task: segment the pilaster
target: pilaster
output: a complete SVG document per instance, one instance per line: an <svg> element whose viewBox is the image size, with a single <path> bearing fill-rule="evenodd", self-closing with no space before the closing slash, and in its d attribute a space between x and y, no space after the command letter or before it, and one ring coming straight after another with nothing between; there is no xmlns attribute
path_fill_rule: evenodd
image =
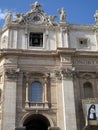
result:
<svg viewBox="0 0 98 130"><path fill-rule="evenodd" d="M62 90L61 88L62 91L61 98L62 96L61 100L63 101L60 102L63 102L62 109L63 114L62 117L63 115L62 122L64 123L62 128L60 129L65 130L77 130L76 125L76 121L75 106L74 94L73 81L73 73L71 69L68 68L64 69L66 68L62 68L61 70L56 72L56 77L58 74L58 80L61 80L62 85L61 83Z"/></svg>
<svg viewBox="0 0 98 130"><path fill-rule="evenodd" d="M15 130L15 126L16 114L16 95L17 79L17 70L13 69L6 69L5 72L5 84L4 88L5 87L4 102L4 108L3 113L4 111L3 118L3 130L9 130L7 129L11 130Z"/></svg>

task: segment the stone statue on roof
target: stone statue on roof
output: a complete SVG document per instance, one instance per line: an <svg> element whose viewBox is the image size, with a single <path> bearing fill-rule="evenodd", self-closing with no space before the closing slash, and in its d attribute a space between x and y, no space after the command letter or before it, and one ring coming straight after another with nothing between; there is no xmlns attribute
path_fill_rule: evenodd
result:
<svg viewBox="0 0 98 130"><path fill-rule="evenodd" d="M5 17L5 24L8 24L12 22L12 13L10 12L9 11Z"/></svg>
<svg viewBox="0 0 98 130"><path fill-rule="evenodd" d="M95 15L94 14L96 24L98 25L98 10L96 10Z"/></svg>
<svg viewBox="0 0 98 130"><path fill-rule="evenodd" d="M64 8L60 9L62 10L58 10L58 11L60 15L60 22L66 22L66 14Z"/></svg>
<svg viewBox="0 0 98 130"><path fill-rule="evenodd" d="M42 6L43 5L39 5L41 4L36 1L35 3L31 5L34 11L35 10L41 10Z"/></svg>

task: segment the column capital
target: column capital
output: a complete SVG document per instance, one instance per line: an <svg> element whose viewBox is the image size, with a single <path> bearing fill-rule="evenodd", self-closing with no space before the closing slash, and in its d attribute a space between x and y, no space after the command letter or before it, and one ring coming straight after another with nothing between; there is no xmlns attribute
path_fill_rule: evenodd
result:
<svg viewBox="0 0 98 130"><path fill-rule="evenodd" d="M60 70L55 70L54 75L55 73L55 77L59 80L61 80L62 79L61 72Z"/></svg>
<svg viewBox="0 0 98 130"><path fill-rule="evenodd" d="M62 68L61 70L62 78L65 79L69 79L73 78L73 72L71 68Z"/></svg>
<svg viewBox="0 0 98 130"><path fill-rule="evenodd" d="M69 79L73 78L74 70L73 68L61 68L60 70L56 70L55 72L55 76L56 76L58 80L65 79Z"/></svg>
<svg viewBox="0 0 98 130"><path fill-rule="evenodd" d="M8 69L9 68L5 69L5 74L7 79L13 80L17 79L17 77L20 71L20 68L15 68L17 69L13 68L10 68Z"/></svg>

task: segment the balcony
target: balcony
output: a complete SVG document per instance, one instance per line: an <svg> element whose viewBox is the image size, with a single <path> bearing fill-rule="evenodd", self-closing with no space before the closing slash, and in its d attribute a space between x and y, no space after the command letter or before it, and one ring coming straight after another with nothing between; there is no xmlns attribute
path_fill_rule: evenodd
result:
<svg viewBox="0 0 98 130"><path fill-rule="evenodd" d="M39 102L33 103L35 102L26 102L25 107L26 110L37 110L35 111L40 110L48 110L49 109L49 105L48 102L42 102L44 103Z"/></svg>

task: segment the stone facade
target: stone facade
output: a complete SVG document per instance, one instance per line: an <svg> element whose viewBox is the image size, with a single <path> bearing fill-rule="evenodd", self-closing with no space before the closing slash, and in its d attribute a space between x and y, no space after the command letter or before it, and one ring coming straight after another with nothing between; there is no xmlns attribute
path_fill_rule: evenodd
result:
<svg viewBox="0 0 98 130"><path fill-rule="evenodd" d="M82 100L89 100L89 102L98 98L98 35L97 10L95 16L96 24L90 25L78 25L68 24L66 21L66 14L63 7L59 12L60 17L60 21L58 24L55 20L56 16L48 16L42 9L42 5L36 2L32 5L31 10L24 14L17 14L16 20L13 20L12 14L10 11L7 15L5 19L5 23L4 27L0 31L0 101L1 99L0 108L0 130L29 130L33 129L50 130L81 130L88 129L97 130L98 128L97 126L89 125L85 117L83 110Z"/></svg>

